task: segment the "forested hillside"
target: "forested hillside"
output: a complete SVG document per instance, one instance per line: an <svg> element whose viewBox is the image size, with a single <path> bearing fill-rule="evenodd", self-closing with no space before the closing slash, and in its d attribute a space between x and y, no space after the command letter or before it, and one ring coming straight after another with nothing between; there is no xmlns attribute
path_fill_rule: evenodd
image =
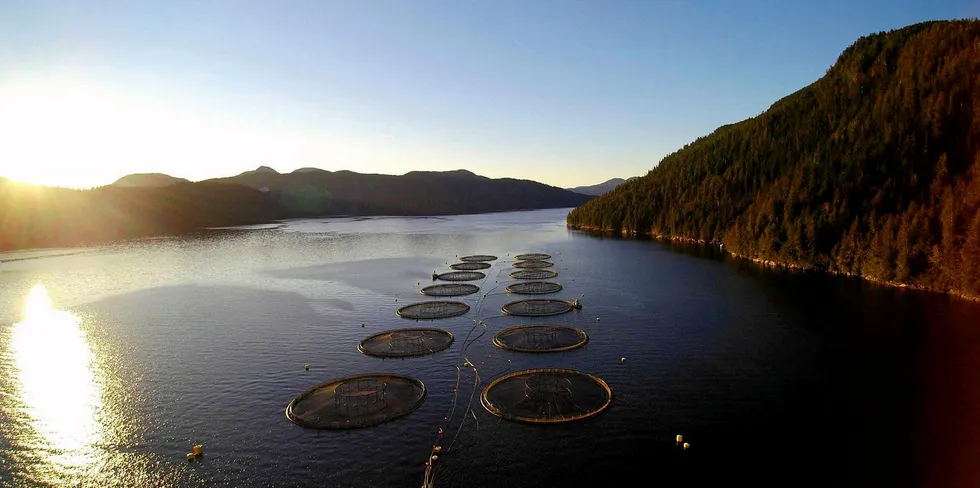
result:
<svg viewBox="0 0 980 488"><path fill-rule="evenodd" d="M410 172L402 176L361 174L348 171L330 172L309 167L283 175L265 166L233 177L193 183L161 174L140 174L127 176L108 186L87 190L75 190L22 184L0 178L0 250L34 247L70 246L118 239L183 233L209 227L230 226L268 222L277 219L346 215L444 215L549 208L573 207L588 201L591 197L528 180L486 178L464 170L441 172Z"/></svg>
<svg viewBox="0 0 980 488"><path fill-rule="evenodd" d="M864 37L845 50L823 78L776 103L759 116L715 130L665 158L646 175L576 209L567 216L569 226L719 242L735 254L791 265L859 275L867 278L980 296L980 21L928 22Z"/></svg>
<svg viewBox="0 0 980 488"><path fill-rule="evenodd" d="M415 171L402 175L363 174L349 171L332 172L313 168L306 168L282 175L267 166L237 176L213 181L241 184L252 188L268 190L272 196L286 206L291 216L298 217L330 215L446 215L551 208L574 207L588 201L591 197L533 181L507 178L492 179L463 170L437 172Z"/></svg>
<svg viewBox="0 0 980 488"><path fill-rule="evenodd" d="M76 190L20 184L0 178L0 250L34 247L52 247L104 242L119 239L180 233L212 226L226 226L264 222L285 217L285 209L267 195L240 185L209 183L178 183L163 187L121 187L109 186L88 190Z"/></svg>

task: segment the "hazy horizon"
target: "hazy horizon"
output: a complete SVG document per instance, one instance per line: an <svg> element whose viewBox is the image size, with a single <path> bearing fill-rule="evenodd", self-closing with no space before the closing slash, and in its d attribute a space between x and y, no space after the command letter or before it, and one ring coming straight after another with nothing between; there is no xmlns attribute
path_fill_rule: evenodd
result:
<svg viewBox="0 0 980 488"><path fill-rule="evenodd" d="M265 165L285 173L304 167L382 174L465 169L484 176L528 179L566 188L643 175L668 154L721 126L760 114L774 102L820 78L846 47L862 36L923 21L980 16L980 4L969 0L781 3L759 0L742 4L695 5L684 2L515 2L476 3L421 1L255 3L197 2L128 3L38 2L0 5L0 131L7 141L0 145L0 176L33 183L80 188L104 185L132 173L162 173L195 181L233 175Z"/></svg>
<svg viewBox="0 0 980 488"><path fill-rule="evenodd" d="M92 186L78 187L80 186L71 187L60 185L45 185L42 183L36 183L26 182L5 176L6 175L0 174L0 178L5 178L23 183L65 188L82 189L89 189L112 184L127 176L142 175L164 175L178 178L182 177L162 172L147 172L129 173L113 180L105 183ZM336 170L324 170L323 168L307 167L296 168L290 171L280 171L276 168L265 165L263 167L268 167L280 174L288 174L303 170L321 170L334 172L345 171L349 171L360 174L369 175L402 176L409 173L419 171L434 171L432 170L416 170L410 169L400 173L368 173L351 170L342 169ZM592 184L578 185L567 187L558 187L565 189L594 186L614 180L626 180L635 176L631 175L626 177L612 177L606 180ZM193 179L183 178L192 182L197 182L204 181L216 178L233 177L249 172L256 171L262 167L246 170L235 174L199 179ZM433 170L440 172L465 171L471 171L465 168L456 168L458 169L440 170ZM493 179L505 178L520 179L526 179L504 176L502 177L487 177ZM477 173L473 172L478 176L487 176Z"/></svg>

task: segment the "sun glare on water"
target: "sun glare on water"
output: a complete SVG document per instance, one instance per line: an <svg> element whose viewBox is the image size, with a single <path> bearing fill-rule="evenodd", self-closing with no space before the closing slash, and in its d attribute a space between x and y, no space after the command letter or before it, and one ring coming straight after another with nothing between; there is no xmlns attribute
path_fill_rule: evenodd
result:
<svg viewBox="0 0 980 488"><path fill-rule="evenodd" d="M29 293L23 311L24 319L14 326L11 344L19 387L21 404L39 438L36 449L60 475L80 472L97 461L97 447L102 442L104 429L99 420L102 412L102 393L95 374L96 365L92 351L80 326L82 320L72 313L54 308L44 285L35 285Z"/></svg>

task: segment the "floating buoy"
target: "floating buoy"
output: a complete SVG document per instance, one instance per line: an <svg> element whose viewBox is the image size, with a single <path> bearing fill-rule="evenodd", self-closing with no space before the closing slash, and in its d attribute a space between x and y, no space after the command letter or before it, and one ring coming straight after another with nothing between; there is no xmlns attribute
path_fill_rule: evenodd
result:
<svg viewBox="0 0 980 488"><path fill-rule="evenodd" d="M442 452L441 451L441 446L437 446L439 445L433 447L433 452L438 453Z"/></svg>
<svg viewBox="0 0 980 488"><path fill-rule="evenodd" d="M621 357L621 362L625 362L626 358L625 357Z"/></svg>
<svg viewBox="0 0 980 488"><path fill-rule="evenodd" d="M194 455L192 452L190 452L186 454L186 457L187 461L193 461L195 456Z"/></svg>
<svg viewBox="0 0 980 488"><path fill-rule="evenodd" d="M194 445L192 449L192 452L194 456L201 456L203 453L203 445L197 444L199 445Z"/></svg>
<svg viewBox="0 0 980 488"><path fill-rule="evenodd" d="M683 449L686 450L690 448L690 444L686 442L683 445Z"/></svg>
<svg viewBox="0 0 980 488"><path fill-rule="evenodd" d="M310 364L305 364L304 367L305 370L308 371L310 370Z"/></svg>
<svg viewBox="0 0 980 488"><path fill-rule="evenodd" d="M600 318L598 317L596 317L596 322L599 322L600 320Z"/></svg>
<svg viewBox="0 0 980 488"><path fill-rule="evenodd" d="M432 455L431 460L434 462L438 460L438 456L436 455Z"/></svg>
<svg viewBox="0 0 980 488"><path fill-rule="evenodd" d="M366 326L365 325L363 322L359 325L362 327Z"/></svg>
<svg viewBox="0 0 980 488"><path fill-rule="evenodd" d="M676 437L676 444L680 445L683 441L683 436L679 434Z"/></svg>

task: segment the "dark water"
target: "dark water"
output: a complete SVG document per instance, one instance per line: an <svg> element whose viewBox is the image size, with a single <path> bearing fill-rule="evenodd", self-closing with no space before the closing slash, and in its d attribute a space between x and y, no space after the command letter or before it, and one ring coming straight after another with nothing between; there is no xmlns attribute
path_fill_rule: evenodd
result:
<svg viewBox="0 0 980 488"><path fill-rule="evenodd" d="M447 427L445 446L459 433L452 451L438 461L434 486L503 487L746 484L750 486L980 486L980 305L942 296L877 287L848 279L768 271L702 250L641 241L597 238L565 230L563 210L427 219L344 219L292 222L279 228L217 231L189 237L146 240L99 248L0 253L0 486L421 486L428 454L440 427ZM447 426L465 338L473 339L466 355L477 367L481 387L498 375L524 368L558 367L582 370L603 377L615 394L611 409L594 419L572 424L533 426L503 421L485 412L476 398L466 411L474 383L473 371L462 369L456 414ZM554 322L586 329L591 339L584 348L556 354L522 354L497 350L490 341L497 330L535 320L499 316L512 255L522 252L553 253L563 298L581 298L585 309L555 318ZM310 386L343 376L373 371L419 377L429 389L425 403L409 416L377 427L343 432L305 430L287 421L282 411L290 399ZM354 348L363 336L416 323L395 317L397 307L422 298L417 291L462 254L497 254L481 294L461 298L473 307L469 315L423 323L448 330L458 338L451 348L436 355L400 360L382 360L361 355ZM197 442L206 446L203 459L187 463L184 455ZM686 452L674 445L677 433L692 445ZM46 307L38 284L45 288L52 304Z"/></svg>

